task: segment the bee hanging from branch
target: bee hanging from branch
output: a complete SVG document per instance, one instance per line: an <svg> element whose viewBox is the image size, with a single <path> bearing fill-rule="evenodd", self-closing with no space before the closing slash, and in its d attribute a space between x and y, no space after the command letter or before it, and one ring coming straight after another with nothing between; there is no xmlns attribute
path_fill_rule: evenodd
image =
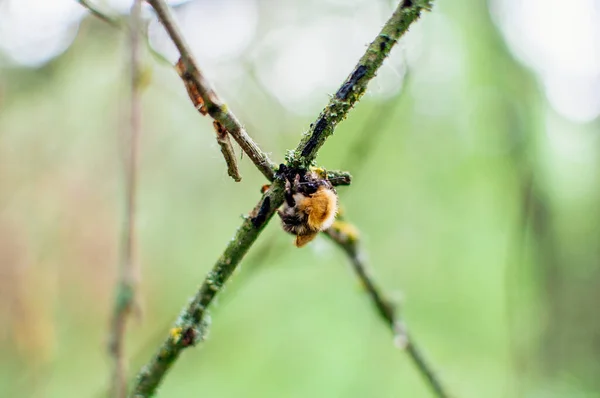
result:
<svg viewBox="0 0 600 398"><path fill-rule="evenodd" d="M282 226L284 230L296 236L295 246L302 247L314 239L318 233L332 226L338 211L338 196L326 173L320 169L310 170L292 169L282 164L278 173L279 177L285 179L285 202L283 206L278 212L282 222Z"/></svg>

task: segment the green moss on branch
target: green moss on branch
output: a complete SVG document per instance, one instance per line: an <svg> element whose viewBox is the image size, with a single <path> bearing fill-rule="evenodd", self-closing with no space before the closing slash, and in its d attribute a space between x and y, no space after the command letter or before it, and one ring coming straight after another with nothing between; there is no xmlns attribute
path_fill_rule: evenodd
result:
<svg viewBox="0 0 600 398"><path fill-rule="evenodd" d="M184 349L201 341L205 338L209 323L207 309L215 297L223 288L226 282L275 212L283 203L283 181L276 181L263 196L258 204L238 229L223 253L207 276L201 287L181 313L174 325L169 336L163 343L154 356L138 375L131 397L148 397L153 395L166 373ZM264 203L270 203L265 209Z"/></svg>

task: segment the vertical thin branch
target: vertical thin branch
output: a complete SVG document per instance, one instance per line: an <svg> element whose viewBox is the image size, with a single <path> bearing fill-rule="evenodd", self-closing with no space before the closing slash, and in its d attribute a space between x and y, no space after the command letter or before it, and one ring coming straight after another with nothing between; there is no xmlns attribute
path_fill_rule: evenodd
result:
<svg viewBox="0 0 600 398"><path fill-rule="evenodd" d="M526 352L519 343L518 335L516 328L519 314L517 310L521 304L522 297L517 297L519 289L515 287L516 276L520 270L524 269L524 259L527 241L527 234L531 218L534 190L534 176L532 171L523 166L519 165L517 171L519 180L519 207L513 235L507 245L507 261L504 273L504 286L506 319L507 323L509 356L512 364L511 372L514 376L514 396L518 397L523 396L524 392L520 377L527 372ZM520 159L514 160L521 164Z"/></svg>
<svg viewBox="0 0 600 398"><path fill-rule="evenodd" d="M421 352L418 346L408 332L405 324L401 318L397 315L394 303L388 299L377 285L370 273L365 254L360 243L358 231L353 225L343 221L336 221L332 227L325 232L347 255L354 271L368 294L380 317L387 323L394 335L397 345L405 349L414 364L438 398L449 398L448 394Z"/></svg>
<svg viewBox="0 0 600 398"><path fill-rule="evenodd" d="M135 257L136 243L135 225L136 215L137 177L139 154L139 146L141 127L141 53L140 45L141 39L141 8L142 0L134 0L131 10L130 23L131 83L129 133L124 145L125 193L125 215L123 225L119 272L119 278L117 282L109 348L113 362L111 386L112 397L125 398L127 394L127 367L125 355L125 338L127 321L135 306L136 287L138 283L140 274L139 266Z"/></svg>

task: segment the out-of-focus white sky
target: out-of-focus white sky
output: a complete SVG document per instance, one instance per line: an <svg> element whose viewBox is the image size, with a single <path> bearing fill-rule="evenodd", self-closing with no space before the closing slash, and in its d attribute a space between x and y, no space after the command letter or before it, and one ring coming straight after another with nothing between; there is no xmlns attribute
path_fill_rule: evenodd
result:
<svg viewBox="0 0 600 398"><path fill-rule="evenodd" d="M557 113L573 122L588 122L600 116L600 0L571 0L567 3L559 0L493 0L492 16L501 29L510 47L518 58L537 73L550 104ZM386 3L363 0L327 0L327 5L336 13L314 12L311 18L296 18L283 15L290 23L263 34L250 53L259 80L271 94L290 110L300 113L313 111L314 99L336 89L332 86L344 78L390 10ZM75 38L80 21L88 14L76 0L5 0L0 3L0 51L3 64L36 68L42 65L66 50ZM247 51L258 31L259 4L254 0L196 0L186 7L178 16L197 56L203 61L203 68L218 74L220 64ZM420 41L420 28L416 26L382 71L370 89L373 95L391 95L400 88L406 62L418 57L414 43ZM157 22L150 24L151 43L169 58L175 58L175 51ZM95 0L99 8L126 14L132 0ZM324 7L324 2L307 2L303 7ZM329 37L344 36L343 40L322 41L323 34ZM208 30L218 41L201 37ZM180 0L169 2L175 4L186 2ZM280 45L284 37L288 45ZM331 46L332 42L345 44ZM301 82L295 76L303 76Z"/></svg>

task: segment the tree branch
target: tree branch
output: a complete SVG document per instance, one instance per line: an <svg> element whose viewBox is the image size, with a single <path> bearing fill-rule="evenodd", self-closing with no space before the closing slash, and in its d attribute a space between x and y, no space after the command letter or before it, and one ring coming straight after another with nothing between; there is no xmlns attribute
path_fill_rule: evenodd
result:
<svg viewBox="0 0 600 398"><path fill-rule="evenodd" d="M387 323L395 337L397 344L406 350L418 370L426 380L438 398L449 398L448 394L445 390L430 366L425 359L420 350L408 333L404 322L397 316L394 303L385 297L370 274L365 254L360 243L358 231L354 226L344 221L336 220L333 226L325 231L326 235L338 245L348 256L354 271L368 294L380 317Z"/></svg>
<svg viewBox="0 0 600 398"><path fill-rule="evenodd" d="M272 185L242 224L220 258L209 273L200 289L183 310L167 338L159 348L153 358L143 367L138 376L131 396L137 398L148 397L153 395L167 372L185 348L192 346L205 338L208 325L208 307L214 298L222 289L225 283L276 211L283 203L284 179L274 179L274 168L269 162L269 173L261 169L267 178L274 181ZM314 160L319 149L365 91L368 82L374 77L377 70L396 42L407 30L410 24L418 18L422 10L430 8L431 0L423 0L416 2L405 0L395 11L375 40L369 45L365 54L316 121L288 160L290 167L308 167ZM209 87L195 65L167 6L162 0L146 0L153 6L180 51L189 71L199 87L205 90ZM229 118L219 101L214 102L214 92L206 90L203 95L208 112L226 128L233 135L231 128L236 127L243 131L235 118ZM262 162L254 164L265 166Z"/></svg>
<svg viewBox="0 0 600 398"><path fill-rule="evenodd" d="M164 0L146 0L153 8L179 52L181 56L182 71L181 76L184 81L193 81L203 101L207 113L215 120L219 122L236 141L256 166L268 180L273 181L275 174L276 166L247 133L242 125L217 94L202 73L189 47L182 34L171 10Z"/></svg>
<svg viewBox="0 0 600 398"><path fill-rule="evenodd" d="M116 285L116 295L111 326L111 332L109 348L113 361L113 370L111 388L113 397L124 398L127 394L127 374L124 344L127 320L136 304L136 287L138 283L140 271L135 256L136 245L135 238L137 178L141 127L141 87L142 61L140 44L141 34L142 0L134 0L131 10L130 25L131 79L130 116L129 135L125 141L126 154L124 159L125 177L125 216L123 230L119 279Z"/></svg>

